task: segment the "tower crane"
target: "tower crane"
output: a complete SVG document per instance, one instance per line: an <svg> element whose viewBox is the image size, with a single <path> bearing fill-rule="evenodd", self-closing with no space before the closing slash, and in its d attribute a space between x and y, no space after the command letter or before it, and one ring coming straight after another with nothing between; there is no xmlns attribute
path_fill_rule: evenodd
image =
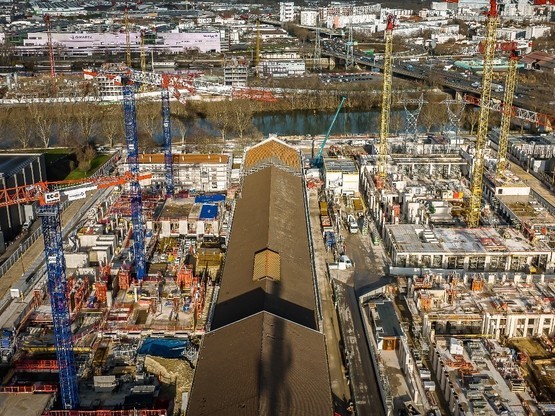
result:
<svg viewBox="0 0 555 416"><path fill-rule="evenodd" d="M126 48L126 64L130 69L131 65L131 55L130 34L129 27L128 8L126 4L124 15L125 21Z"/></svg>
<svg viewBox="0 0 555 416"><path fill-rule="evenodd" d="M140 55L141 67L141 71L145 72L146 70L146 62L145 41L145 31L141 29L140 34Z"/></svg>
<svg viewBox="0 0 555 416"><path fill-rule="evenodd" d="M69 180L53 182L43 182L0 190L0 208L18 204L39 202L38 213L41 219L42 231L44 238L44 253L46 262L47 284L51 307L56 355L59 372L59 381L62 407L69 410L74 409L79 405L77 372L76 371L73 338L71 328L70 313L67 296L67 282L65 272L66 266L63 250L62 231L59 202L62 198L66 197L70 200L85 198L88 191L122 185L131 182L151 178L151 174L136 176L129 173L119 176L101 177L78 180Z"/></svg>
<svg viewBox="0 0 555 416"><path fill-rule="evenodd" d="M471 194L469 199L466 217L467 224L470 228L479 226L481 207L483 174L485 162L485 153L487 141L489 114L489 108L481 105L479 115L478 129L475 147L474 163L471 181ZM496 36L498 21L498 17L497 4L496 0L490 0L490 7L488 12L486 12L487 18L486 36L484 52L484 66L482 80L481 100L485 102L489 102L491 97L491 89L493 74L493 63L496 44Z"/></svg>
<svg viewBox="0 0 555 416"><path fill-rule="evenodd" d="M537 112L535 111L513 106L511 108L511 113L512 117L543 127L550 132L555 124L555 116ZM487 103L483 101L479 98L468 94L464 94L463 98L466 103L477 106L485 105L489 110L502 113L504 108L502 103L492 100Z"/></svg>
<svg viewBox="0 0 555 416"><path fill-rule="evenodd" d="M387 139L389 132L389 125L391 105L391 90L392 68L393 33L395 25L395 15L389 15L387 19L387 25L385 31L385 48L383 68L382 101L381 105L380 132L378 152L378 177L384 179L386 176L387 152Z"/></svg>
<svg viewBox="0 0 555 416"><path fill-rule="evenodd" d="M142 195L139 180L132 180L130 183L132 226L133 233L136 279L141 283L146 275L145 239L143 226L142 203ZM139 175L138 152L138 148L135 99L133 87L128 80L124 79L123 98L126 143L127 151L127 160L130 173L135 177Z"/></svg>
<svg viewBox="0 0 555 416"><path fill-rule="evenodd" d="M256 46L254 62L255 69L257 70L258 66L260 63L260 18L256 18Z"/></svg>
<svg viewBox="0 0 555 416"><path fill-rule="evenodd" d="M165 179L166 183L166 198L171 198L174 192L173 163L172 148L171 125L169 89L169 82L167 78L164 78L162 84L163 89L161 93L162 111L162 125L164 144Z"/></svg>
<svg viewBox="0 0 555 416"><path fill-rule="evenodd" d="M342 96L339 104L333 117L327 132L323 140L318 153L313 161L313 165L319 167L322 165L323 153L325 146L337 119L340 111L347 97ZM314 139L313 144L314 146Z"/></svg>
<svg viewBox="0 0 555 416"><path fill-rule="evenodd" d="M51 28L51 19L49 14L44 14L43 19L45 23L47 31L47 40L50 65L50 74L52 78L56 78L55 66L54 53L53 48Z"/></svg>
<svg viewBox="0 0 555 416"><path fill-rule="evenodd" d="M507 154L509 133L512 113L512 106L518 71L518 57L514 48L510 52L508 71L506 77L503 105L503 109L500 128L498 146L496 172L496 177L500 177L505 174L505 172L507 165Z"/></svg>

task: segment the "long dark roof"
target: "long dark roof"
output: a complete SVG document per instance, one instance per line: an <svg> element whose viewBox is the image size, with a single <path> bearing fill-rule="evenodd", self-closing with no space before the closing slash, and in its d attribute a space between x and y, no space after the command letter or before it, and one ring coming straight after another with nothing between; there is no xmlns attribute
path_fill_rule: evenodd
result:
<svg viewBox="0 0 555 416"><path fill-rule="evenodd" d="M301 178L273 166L245 176L240 199L237 202L219 295L211 328L215 329L258 312L265 310L313 329L317 328L315 313L315 301L302 182ZM256 279L253 274L256 254L266 248L279 255L280 267L280 279Z"/></svg>
<svg viewBox="0 0 555 416"><path fill-rule="evenodd" d="M186 415L199 416L259 416L288 415L319 416L332 414L332 399L324 337L317 329L316 302L305 209L305 189L300 173L299 153L282 142L267 140L247 152L245 159L243 185L236 205L220 290L210 331L204 337L200 351Z"/></svg>
<svg viewBox="0 0 555 416"><path fill-rule="evenodd" d="M253 415L323 416L333 414L325 347L323 334L265 312L262 312L214 331L205 335L198 361L187 411L187 416L230 416Z"/></svg>

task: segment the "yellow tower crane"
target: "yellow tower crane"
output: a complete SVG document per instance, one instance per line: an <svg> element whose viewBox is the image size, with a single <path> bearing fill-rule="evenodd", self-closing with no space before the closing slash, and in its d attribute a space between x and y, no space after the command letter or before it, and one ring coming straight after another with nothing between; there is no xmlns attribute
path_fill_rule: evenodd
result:
<svg viewBox="0 0 555 416"><path fill-rule="evenodd" d="M257 68L260 62L260 20L261 19L257 18L256 23L257 27L256 28L256 47L255 51L254 64L255 68Z"/></svg>
<svg viewBox="0 0 555 416"><path fill-rule="evenodd" d="M500 177L503 176L507 167L507 155L508 141L512 111L512 106L518 71L518 57L513 44L512 47L506 79L504 95L502 116L498 144L498 149L496 171L496 177Z"/></svg>
<svg viewBox="0 0 555 416"><path fill-rule="evenodd" d="M395 22L395 15L388 15L387 24L385 32L385 49L383 67L382 104L381 102L380 132L378 153L378 177L382 179L386 178L387 150L387 140L389 132L389 127L391 104L391 90L392 68L393 33Z"/></svg>
<svg viewBox="0 0 555 416"><path fill-rule="evenodd" d="M146 72L146 62L145 41L145 31L141 29L140 34L140 54L141 70L142 72Z"/></svg>
<svg viewBox="0 0 555 416"><path fill-rule="evenodd" d="M486 148L489 118L489 107L484 105L480 107L477 136L475 147L474 161L471 186L471 192L466 215L467 226L473 228L479 226L481 208L483 175L485 162L485 152ZM497 3L496 0L490 0L490 8L487 13L487 23L484 55L483 60L483 68L481 98L481 102L486 103L490 103L493 72L493 63L496 44L496 36L498 21Z"/></svg>
<svg viewBox="0 0 555 416"><path fill-rule="evenodd" d="M126 6L125 11L125 23L126 43L126 63L127 67L131 68L131 48L130 41L129 22L128 13L128 9Z"/></svg>

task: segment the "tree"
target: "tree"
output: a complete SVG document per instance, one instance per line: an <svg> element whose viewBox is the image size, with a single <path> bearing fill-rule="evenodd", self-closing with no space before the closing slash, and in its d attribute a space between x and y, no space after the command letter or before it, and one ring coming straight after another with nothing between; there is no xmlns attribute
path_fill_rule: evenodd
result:
<svg viewBox="0 0 555 416"><path fill-rule="evenodd" d="M100 129L101 134L106 141L106 145L111 148L113 147L116 142L120 142L119 139L123 138L125 134L124 127L124 117L121 105L115 104L103 108Z"/></svg>
<svg viewBox="0 0 555 416"><path fill-rule="evenodd" d="M52 128L54 121L54 119L51 108L47 105L36 103L32 103L27 106L30 115L36 127L36 134L41 144L45 149L49 147L52 136Z"/></svg>
<svg viewBox="0 0 555 416"><path fill-rule="evenodd" d="M429 103L431 102L426 102L422 107L419 117L420 122L425 126L427 134L429 133L434 125L436 125L438 121L437 118L437 104Z"/></svg>
<svg viewBox="0 0 555 416"><path fill-rule="evenodd" d="M403 125L403 118L402 113L401 113L397 111L396 112L392 112L390 119L390 126L391 130L395 133L395 136L398 136L401 129Z"/></svg>
<svg viewBox="0 0 555 416"><path fill-rule="evenodd" d="M474 135L474 130L479 120L479 108L469 107L465 114L465 119L466 123L470 126L470 135Z"/></svg>
<svg viewBox="0 0 555 416"><path fill-rule="evenodd" d="M181 147L185 146L185 137L188 131L189 127L189 122L187 118L183 117L176 117L173 119L175 122L175 124L181 140Z"/></svg>
<svg viewBox="0 0 555 416"><path fill-rule="evenodd" d="M244 100L239 101L235 101L233 108L234 124L235 129L239 134L239 139L242 140L245 132L248 128L252 126L252 119L253 111L251 106L251 102Z"/></svg>
<svg viewBox="0 0 555 416"><path fill-rule="evenodd" d="M73 116L79 128L80 138L84 142L89 142L93 138L99 117L100 112L96 106L86 103L81 103L73 106Z"/></svg>
<svg viewBox="0 0 555 416"><path fill-rule="evenodd" d="M35 134L35 128L33 124L28 122L26 111L23 109L19 109L18 111L14 112L13 116L10 120L11 128L14 133L15 137L17 141L20 145L22 149L27 149L31 145L33 138Z"/></svg>
<svg viewBox="0 0 555 416"><path fill-rule="evenodd" d="M155 144L154 135L162 125L161 116L161 111L158 103L151 101L139 101L137 103L137 119L138 127L141 131L141 135L143 144L148 147Z"/></svg>
<svg viewBox="0 0 555 416"><path fill-rule="evenodd" d="M84 145L77 148L75 152L79 164L78 168L84 172L88 172L91 168L92 161L96 156L96 151L93 145L89 143Z"/></svg>
<svg viewBox="0 0 555 416"><path fill-rule="evenodd" d="M233 122L233 115L231 111L231 107L230 102L226 100L227 101L222 101L211 103L209 107L207 108L208 118L211 123L220 133L222 141L225 141L226 135L231 127Z"/></svg>
<svg viewBox="0 0 555 416"><path fill-rule="evenodd" d="M58 137L58 144L64 146L69 146L76 141L76 137L73 125L73 118L71 113L65 104L57 104L53 109L55 120L57 139Z"/></svg>

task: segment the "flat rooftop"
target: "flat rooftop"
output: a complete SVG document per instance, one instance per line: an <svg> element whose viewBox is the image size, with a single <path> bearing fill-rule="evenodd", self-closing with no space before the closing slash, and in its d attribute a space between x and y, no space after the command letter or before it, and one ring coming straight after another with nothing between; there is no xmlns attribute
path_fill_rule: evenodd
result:
<svg viewBox="0 0 555 416"><path fill-rule="evenodd" d="M189 198L181 199L176 198L172 199L167 199L160 213L159 218L172 218L176 219L187 218L189 214L194 203L194 198Z"/></svg>
<svg viewBox="0 0 555 416"><path fill-rule="evenodd" d="M397 225L387 225L387 231L395 248L398 253L408 253L413 254L446 252L454 255L481 254L490 254L495 252L516 253L524 253L548 251L548 248L541 245L537 247L532 246L525 237L513 230L508 228L503 231L504 237L497 230L488 227L474 228L443 228L437 227L433 229L414 224L399 224Z"/></svg>
<svg viewBox="0 0 555 416"><path fill-rule="evenodd" d="M375 304L375 308L378 314L378 317L375 321L376 327L380 327L382 331L378 334L383 337L400 337L403 333L400 326L399 320L395 312L392 302L386 301L387 302L379 303Z"/></svg>
<svg viewBox="0 0 555 416"><path fill-rule="evenodd" d="M30 159L34 159L39 155L18 155L4 154L0 154L0 174L7 176L11 175L14 170L19 170L20 166L24 166Z"/></svg>
<svg viewBox="0 0 555 416"><path fill-rule="evenodd" d="M354 162L352 159L346 159L324 158L324 164L325 170L330 172L332 171L336 172L349 173L357 173L358 171Z"/></svg>
<svg viewBox="0 0 555 416"><path fill-rule="evenodd" d="M498 397L502 399L505 406L517 415L524 415L525 413L521 403L516 393L511 390L491 360L487 357L485 348L482 342L473 344L484 352L484 358L479 362L473 361L469 356L466 344L463 350L463 355L457 358L453 355L443 346L439 342L436 349L439 353L441 359L445 365L445 370L449 372L449 380L453 383L453 387L463 408L471 414L479 414L495 416L499 414L498 410L492 406L491 400L487 400L484 393L487 393L491 398ZM472 369L462 378L458 366L461 360L470 365ZM481 386L487 391L485 392L479 387L472 389L471 386ZM477 406L479 401L483 406Z"/></svg>

